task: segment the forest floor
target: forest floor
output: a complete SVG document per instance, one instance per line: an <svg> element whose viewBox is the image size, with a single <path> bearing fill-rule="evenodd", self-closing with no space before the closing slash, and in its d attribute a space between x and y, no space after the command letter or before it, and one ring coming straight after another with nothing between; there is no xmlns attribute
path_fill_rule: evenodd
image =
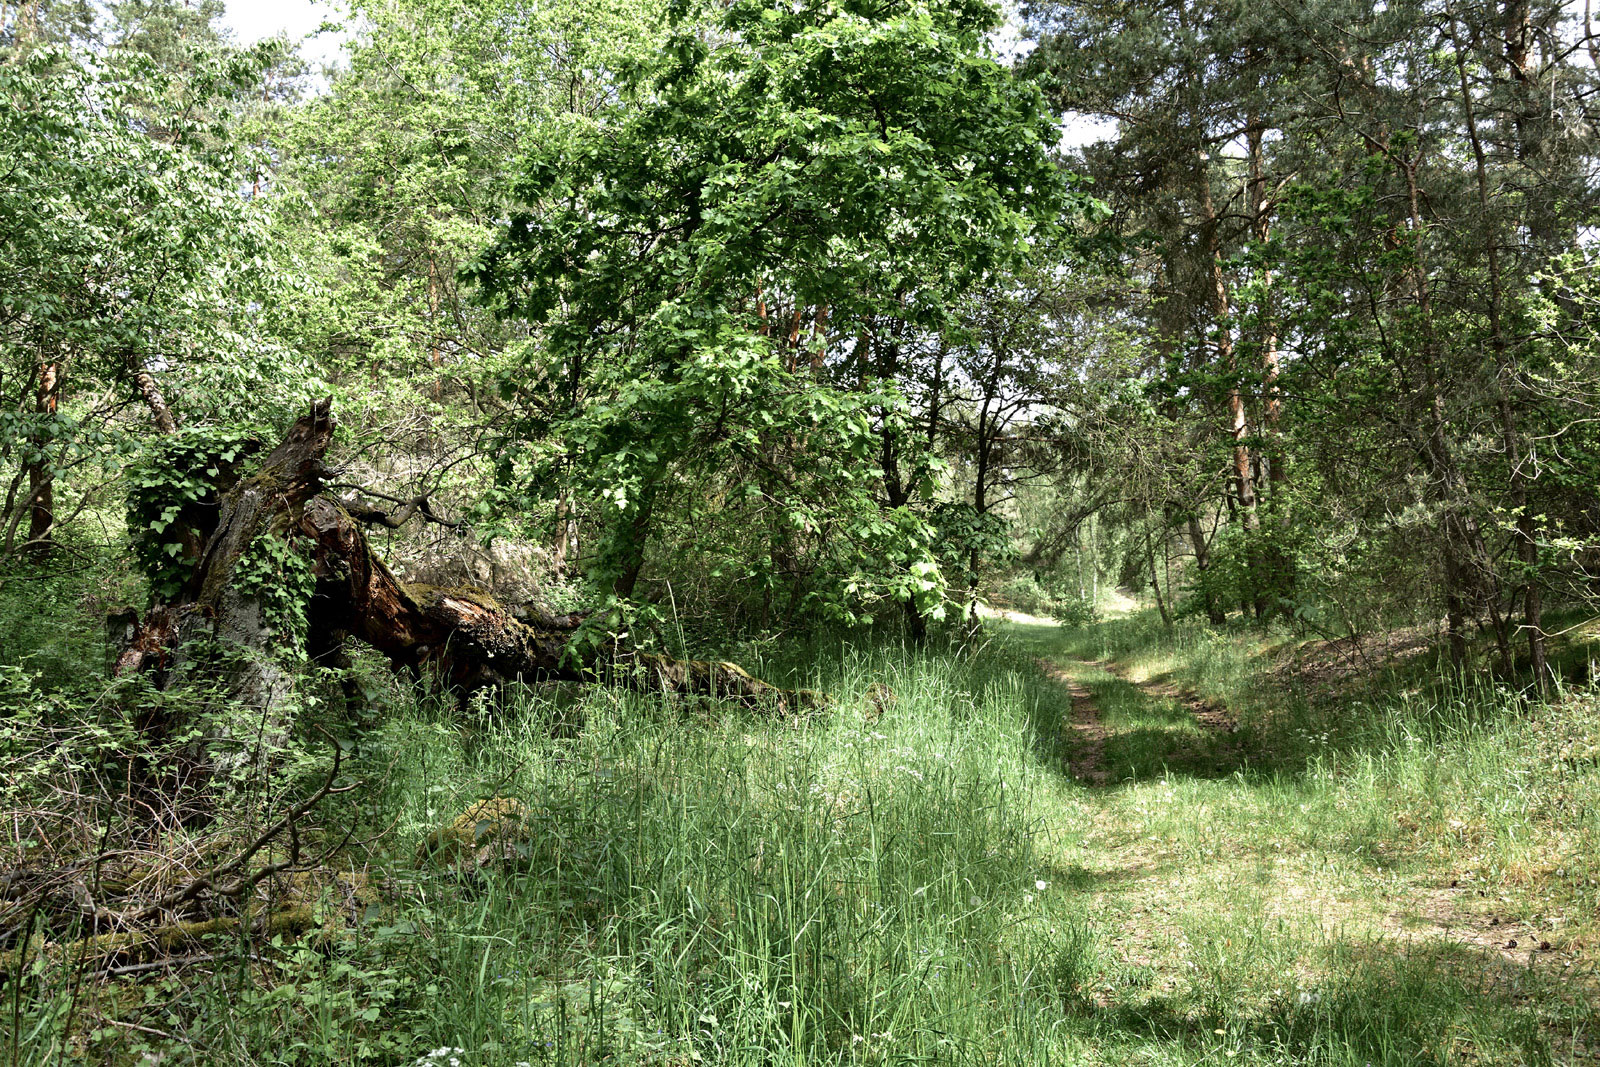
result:
<svg viewBox="0 0 1600 1067"><path fill-rule="evenodd" d="M351 844L318 873L283 885L286 901L315 909L315 935L241 942L231 933L200 953L89 981L81 969L36 965L26 980L0 987L0 1062L413 1067L610 1064L885 1067L909 1064L1374 1067L1600 1065L1600 689L1582 685L1537 702L1492 678L1443 679L1420 632L1360 650L1245 626L1215 629L1134 612L1076 628L1014 615L971 641L922 647L849 633L733 650L758 676L831 693L831 706L798 716L703 699L584 686L533 686L468 710L371 673L381 707L352 751ZM449 828L458 848L430 847Z"/></svg>
<svg viewBox="0 0 1600 1067"><path fill-rule="evenodd" d="M1179 682L1183 655L1082 658L1083 636L1019 620L1012 628L1071 703L1063 719L1065 770L1077 787L1061 800L1081 832L1055 837L1057 878L1085 893L1099 936L1102 966L1091 997L1098 1010L1133 1027L1168 1027L1164 1005L1182 1003L1203 987L1217 1017L1288 1016L1306 1010L1370 1016L1376 1003L1391 1004L1362 1023L1378 1035L1370 1062L1430 1061L1600 1063L1595 1025L1600 1005L1592 915L1566 913L1530 872L1479 871L1462 851L1427 848L1418 835L1430 813L1405 811L1405 789L1388 788L1413 769L1374 753L1339 752L1298 766L1273 751L1274 725ZM1438 828L1448 833L1467 829L1464 810ZM1403 1040L1402 1028L1431 1035L1415 1043ZM1463 773L1467 768L1435 767L1433 773Z"/></svg>

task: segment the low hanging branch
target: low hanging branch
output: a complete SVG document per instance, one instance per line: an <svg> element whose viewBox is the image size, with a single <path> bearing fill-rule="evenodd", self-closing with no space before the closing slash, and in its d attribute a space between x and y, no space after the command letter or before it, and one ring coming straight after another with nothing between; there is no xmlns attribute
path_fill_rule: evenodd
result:
<svg viewBox="0 0 1600 1067"><path fill-rule="evenodd" d="M380 508L368 507L359 503L353 496L342 503L351 517L363 523L379 525L389 529L400 529L414 516L419 514L428 521L448 529L464 529L466 524L459 521L448 520L438 515L432 508L430 497L425 494L409 499L403 499L358 486L341 484L327 487L351 490L359 494L383 500L398 506L395 512L385 512Z"/></svg>
<svg viewBox="0 0 1600 1067"><path fill-rule="evenodd" d="M373 552L364 528L373 516L324 495L326 469L323 459L332 437L331 401L323 400L299 420L253 475L222 489L214 527L194 531L194 570L179 595L128 622L116 673L149 671L163 687L197 669L186 648L197 639L224 639L248 653L228 660L226 681L236 696L268 713L287 696L290 674L272 652L285 641L284 626L272 624L271 612L304 611L304 652L319 657L337 652L348 637L363 641L386 655L393 667L436 676L461 692L521 680L592 681L643 689L712 695L787 710L818 705L820 694L775 688L726 662L688 661L630 650L613 641L580 646L573 640L582 616L543 616L526 622L485 590L469 586L438 587L400 581ZM239 564L264 543L278 552L286 545L308 557L312 585L301 603L286 605L246 583ZM432 511L424 500L405 502L402 513Z"/></svg>

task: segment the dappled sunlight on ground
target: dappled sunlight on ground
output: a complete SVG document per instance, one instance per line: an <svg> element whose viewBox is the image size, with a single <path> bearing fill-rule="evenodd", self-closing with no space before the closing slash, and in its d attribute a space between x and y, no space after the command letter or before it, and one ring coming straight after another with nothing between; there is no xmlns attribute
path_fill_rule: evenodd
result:
<svg viewBox="0 0 1600 1067"><path fill-rule="evenodd" d="M1326 1010L1355 979L1398 987L1414 982L1438 999L1413 1020L1403 1011L1372 1025L1398 1027L1380 1041L1370 1062L1535 1062L1539 1046L1557 1063L1589 1063L1600 1003L1593 953L1546 921L1500 896L1499 914L1480 915L1495 891L1449 867L1410 831L1380 777L1345 776L1319 764L1291 775L1263 768L1265 735L1239 732L1238 716L1215 700L1200 699L1176 680L1194 655L1181 646L1130 650L1114 660L1077 658L1089 650L1065 631L1046 632L1029 625L1011 630L1067 695L1070 713L1061 724L1068 788L1052 820L1074 831L1045 835L1050 865L1085 894L1102 961L1090 998L1099 1012L1130 1019L1157 1010L1194 1021L1207 1014L1232 1020L1218 1036L1241 1024L1282 1026L1298 1012ZM1274 645L1257 641L1242 654L1259 661ZM1405 1029L1420 1035L1404 1056Z"/></svg>
<svg viewBox="0 0 1600 1067"><path fill-rule="evenodd" d="M999 608L980 603L976 609L979 616L986 619L997 620L1024 626L1056 628L1059 624L1052 619L1007 608Z"/></svg>

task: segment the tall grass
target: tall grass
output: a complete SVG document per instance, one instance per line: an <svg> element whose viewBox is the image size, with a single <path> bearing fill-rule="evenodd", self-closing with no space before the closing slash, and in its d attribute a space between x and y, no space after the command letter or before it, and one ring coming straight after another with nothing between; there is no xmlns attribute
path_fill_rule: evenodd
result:
<svg viewBox="0 0 1600 1067"><path fill-rule="evenodd" d="M535 821L525 859L464 894L417 882L415 892L436 903L449 959L441 962L441 1002L429 1041L471 1049L518 1046L558 1062L587 1062L606 1053L764 1062L932 1056L965 1045L1008 1019L1035 944L1007 944L1005 917L1036 874L1030 796L1039 772L1027 757L1026 692L1017 675L945 660L880 654L846 657L814 681L841 698L829 721L795 725L624 695L597 692L583 703L583 729L570 741L553 737L548 709L531 695L509 714L488 719L468 745L450 744L450 724L421 718L393 726L395 751L413 754L393 775L387 802L418 837L477 795L496 792L525 798ZM897 702L877 723L863 724L864 692L873 681L891 686Z"/></svg>
<svg viewBox="0 0 1600 1067"><path fill-rule="evenodd" d="M1499 691L1462 689L1446 701L1430 690L1359 705L1313 736L1307 706L1276 717L1263 697L1249 731L1201 774L1170 759L1196 739L1193 724L1128 682L1085 668L1110 727L1153 739L1125 756L1130 771L1105 789L1071 782L1063 760L1076 746L1065 692L1037 668L1030 655L1119 651L1136 668L1246 679L1255 647L1197 629L1174 641L1141 643L1135 626L1069 635L1043 627L976 650L810 645L759 665L764 675L832 692L830 710L792 721L717 704L600 690L534 689L469 713L404 696L362 741L361 836L373 836L357 900L327 899L328 930L297 941L217 947L228 963L83 994L85 980L56 971L12 987L17 1062L50 1062L73 1055L134 1064L147 1048L169 1063L588 1064L1413 1064L1554 1062L1596 1032L1579 999L1559 999L1544 972L1505 972L1495 990L1470 977L1477 958L1458 946L1412 945L1370 921L1400 887L1392 866L1408 853L1422 869L1455 861L1431 842L1442 826L1484 853L1473 874L1497 892L1552 826L1568 835L1573 909L1594 903L1580 849L1593 846L1599 800L1591 771L1535 773L1551 710L1505 706ZM503 859L477 867L421 857L417 846L474 801L495 795L522 801L529 826ZM1336 920L1285 910L1289 884L1344 900Z"/></svg>
<svg viewBox="0 0 1600 1067"><path fill-rule="evenodd" d="M830 710L795 722L701 700L676 700L610 691L523 690L509 704L464 715L439 703L403 701L359 749L371 782L362 824L388 828L366 873L362 922L330 936L250 949L257 961L190 975L159 1026L138 1025L180 1040L109 1041L124 1054L145 1042L169 1063L726 1063L1049 1062L1073 1047L1060 1015L1093 967L1081 904L1051 887L1038 850L1042 795L1055 778L1035 756L1035 730L1055 694L1007 654L923 654L892 647L853 651L837 646L831 657L800 656L812 685L836 696ZM508 858L475 869L419 859L416 845L476 799L515 796L527 807L527 828ZM58 972L31 981L20 1059L44 1063L72 1050L61 1036L67 1013L81 1011L83 989ZM327 900L328 914L347 915L347 902Z"/></svg>

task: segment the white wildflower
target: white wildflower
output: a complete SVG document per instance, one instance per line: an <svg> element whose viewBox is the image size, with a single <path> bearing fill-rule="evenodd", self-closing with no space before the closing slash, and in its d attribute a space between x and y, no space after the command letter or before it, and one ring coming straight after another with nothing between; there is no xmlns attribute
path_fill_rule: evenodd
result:
<svg viewBox="0 0 1600 1067"><path fill-rule="evenodd" d="M459 1055L464 1055L465 1049L458 1047L443 1046L430 1051L416 1060L415 1067L440 1067L441 1062L447 1062L450 1067L460 1067Z"/></svg>

